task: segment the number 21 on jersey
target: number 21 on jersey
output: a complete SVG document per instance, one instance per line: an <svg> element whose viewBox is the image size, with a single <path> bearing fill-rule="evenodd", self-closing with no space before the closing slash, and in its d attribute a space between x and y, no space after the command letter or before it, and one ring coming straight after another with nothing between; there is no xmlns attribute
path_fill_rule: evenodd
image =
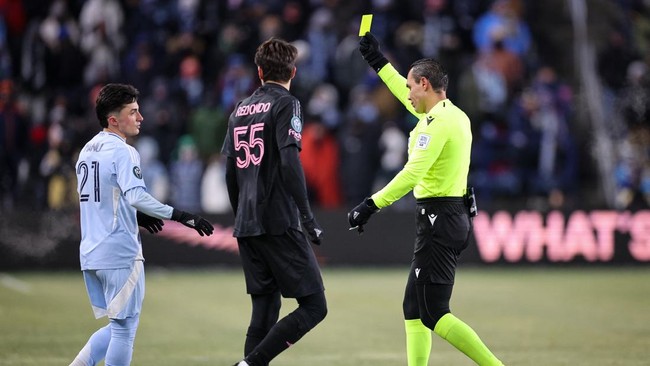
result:
<svg viewBox="0 0 650 366"><path fill-rule="evenodd" d="M94 195L94 202L100 202L99 171L99 161L92 161L89 170L89 166L86 161L81 161L78 165L77 169L77 173L80 184L79 188L80 198L81 202L89 202L89 194L84 192L85 187L88 182L89 175L91 175L92 181L92 188ZM92 169L92 176L90 173L90 169Z"/></svg>

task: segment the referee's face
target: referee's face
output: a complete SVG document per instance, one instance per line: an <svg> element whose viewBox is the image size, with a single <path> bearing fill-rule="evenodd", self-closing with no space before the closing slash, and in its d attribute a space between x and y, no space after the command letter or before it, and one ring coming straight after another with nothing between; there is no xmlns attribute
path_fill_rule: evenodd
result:
<svg viewBox="0 0 650 366"><path fill-rule="evenodd" d="M415 80L411 70L408 72L407 79L407 87L409 91L408 99L417 113L426 113L426 107L424 102L425 92L425 78L421 78L420 80Z"/></svg>
<svg viewBox="0 0 650 366"><path fill-rule="evenodd" d="M111 130L124 138L135 136L139 134L141 123L144 119L139 110L139 106L137 102L133 102L124 106L118 113L111 116L110 119L114 119L114 123L110 123Z"/></svg>

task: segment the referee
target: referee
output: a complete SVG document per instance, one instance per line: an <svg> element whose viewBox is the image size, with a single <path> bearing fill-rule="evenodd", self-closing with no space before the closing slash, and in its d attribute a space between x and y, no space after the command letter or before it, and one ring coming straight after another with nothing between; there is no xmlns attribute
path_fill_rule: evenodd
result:
<svg viewBox="0 0 650 366"><path fill-rule="evenodd" d="M377 39L369 32L361 38L359 49L363 57L376 72L391 91L419 121L410 134L408 150L408 160L402 170L382 189L363 201L348 214L349 225L361 232L372 214L396 201L412 190L417 201L416 210L416 237L413 258L404 296L403 309L405 320L408 366L427 366L431 346L431 330L450 343L479 365L503 365L486 346L470 326L450 313L449 303L453 288L456 265L460 254L467 246L472 226L470 216L476 213L472 195L467 192L467 177L469 168L472 137L469 118L447 98L448 76L441 65L433 59L421 59L412 64L405 80L381 53Z"/></svg>

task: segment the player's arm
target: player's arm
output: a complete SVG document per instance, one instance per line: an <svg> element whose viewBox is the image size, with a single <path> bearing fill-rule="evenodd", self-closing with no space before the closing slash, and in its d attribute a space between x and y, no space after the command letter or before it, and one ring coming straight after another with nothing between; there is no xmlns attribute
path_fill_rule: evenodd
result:
<svg viewBox="0 0 650 366"><path fill-rule="evenodd" d="M141 186L137 186L125 192L125 197L128 203L138 211L138 224L153 233L161 231L164 224L161 219L170 219L178 222L197 231L202 236L207 235L211 235L214 229L212 225L202 217L176 209L171 206L161 203L152 196Z"/></svg>
<svg viewBox="0 0 650 366"><path fill-rule="evenodd" d="M422 117L422 114L417 113L408 99L409 91L406 85L406 80L388 61L380 50L379 42L372 33L368 32L361 39L359 49L363 57L378 75L397 99L405 106L408 111L419 119Z"/></svg>
<svg viewBox="0 0 650 366"><path fill-rule="evenodd" d="M300 138L303 116L299 101L293 97L285 97L277 101L274 119L274 125L280 161L279 166L281 183L297 205L299 211L301 224L314 244L320 244L323 231L315 220L309 203L304 172L299 156L299 152L301 148Z"/></svg>
<svg viewBox="0 0 650 366"><path fill-rule="evenodd" d="M163 204L156 200L146 192L145 184L143 178L140 168L140 156L136 149L125 144L115 150L112 159L119 188L124 194L124 199L137 210L136 217L138 225L146 229L151 233L156 233L162 230L164 223L161 218L166 218L170 216L173 209Z"/></svg>
<svg viewBox="0 0 650 366"><path fill-rule="evenodd" d="M237 171L235 159L231 157L227 157L226 162L226 169L225 176L227 189L231 206L235 215L237 214L239 194L239 187L237 181Z"/></svg>
<svg viewBox="0 0 650 366"><path fill-rule="evenodd" d="M298 208L302 225L307 231L312 242L316 244L320 244L322 235L322 230L315 220L309 203L304 173L299 156L299 151L296 146L290 145L280 150L280 167L282 183L292 197Z"/></svg>
<svg viewBox="0 0 650 366"><path fill-rule="evenodd" d="M170 219L172 214L173 208L171 206L161 203L147 192L144 187L139 186L128 190L125 194L125 197L128 203L139 211L149 216L160 219Z"/></svg>
<svg viewBox="0 0 650 366"><path fill-rule="evenodd" d="M308 196L306 188L306 182L303 169L300 161L298 148L294 146L289 146L280 150L280 159L281 177L283 185L287 188L287 190L294 200L300 212L301 218L308 218L313 216L308 199Z"/></svg>
<svg viewBox="0 0 650 366"><path fill-rule="evenodd" d="M137 210L137 221L138 225L146 229L153 234L162 231L164 224L162 219L171 217L172 207L162 204L146 192L144 187L139 186L131 189L126 192L125 197L127 201L131 205Z"/></svg>

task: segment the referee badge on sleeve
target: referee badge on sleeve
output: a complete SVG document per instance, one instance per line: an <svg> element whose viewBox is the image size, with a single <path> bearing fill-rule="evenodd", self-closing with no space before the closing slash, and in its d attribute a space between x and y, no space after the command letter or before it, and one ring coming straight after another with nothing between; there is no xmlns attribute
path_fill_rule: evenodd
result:
<svg viewBox="0 0 650 366"><path fill-rule="evenodd" d="M428 146L431 138L429 135L425 134L418 134L417 139L415 144L415 148L423 150L427 149Z"/></svg>

